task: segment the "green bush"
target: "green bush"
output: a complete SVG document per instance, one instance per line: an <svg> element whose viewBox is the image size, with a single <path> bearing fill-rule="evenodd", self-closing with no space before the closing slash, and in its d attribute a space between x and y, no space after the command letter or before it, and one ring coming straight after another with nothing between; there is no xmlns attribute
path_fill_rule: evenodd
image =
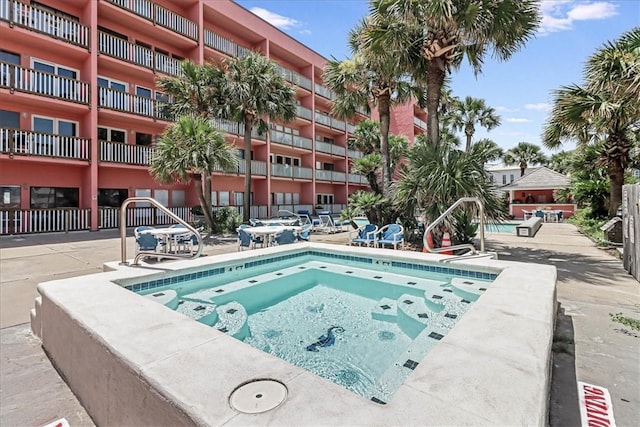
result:
<svg viewBox="0 0 640 427"><path fill-rule="evenodd" d="M232 207L223 207L218 209L213 212L213 218L214 228L211 233L235 233L237 228L241 224L243 219L241 214L239 214L237 210Z"/></svg>
<svg viewBox="0 0 640 427"><path fill-rule="evenodd" d="M588 236L600 245L606 245L603 232L599 229L608 221L606 219L598 218L593 218L592 213L590 208L584 208L578 210L568 221L576 226L580 232Z"/></svg>

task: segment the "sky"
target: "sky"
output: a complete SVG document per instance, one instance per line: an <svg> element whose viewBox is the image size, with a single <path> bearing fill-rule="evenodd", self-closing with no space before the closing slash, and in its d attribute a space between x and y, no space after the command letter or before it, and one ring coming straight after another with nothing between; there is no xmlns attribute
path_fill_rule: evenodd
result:
<svg viewBox="0 0 640 427"><path fill-rule="evenodd" d="M584 62L604 43L617 39L622 33L640 25L640 0L577 1L573 0L541 0L542 22L534 38L504 63L487 56L480 76L475 76L472 70L465 64L451 75L451 84L454 94L461 98L468 96L484 99L501 117L502 125L488 132L478 126L473 139L490 138L506 150L523 141L536 144L549 154L553 153L542 146L541 135L550 110L554 91L564 85L581 84ZM351 56L347 43L347 33L368 13L368 0L235 0L241 5L320 54L328 58L344 59ZM576 146L566 142L562 149L570 150Z"/></svg>

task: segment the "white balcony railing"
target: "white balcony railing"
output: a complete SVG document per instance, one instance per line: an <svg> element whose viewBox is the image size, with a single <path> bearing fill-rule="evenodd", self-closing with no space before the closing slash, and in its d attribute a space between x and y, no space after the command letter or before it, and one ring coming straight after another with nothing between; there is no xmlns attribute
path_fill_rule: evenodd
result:
<svg viewBox="0 0 640 427"><path fill-rule="evenodd" d="M193 40L198 40L198 25L194 22L184 17L149 0L106 0L122 8L130 11L158 25L189 38Z"/></svg>
<svg viewBox="0 0 640 427"><path fill-rule="evenodd" d="M356 159L361 158L363 157L363 153L357 150L348 150L348 154L349 158L354 158Z"/></svg>
<svg viewBox="0 0 640 427"><path fill-rule="evenodd" d="M319 123L329 127L331 126L331 117L326 114L316 111L315 114L315 119L316 123Z"/></svg>
<svg viewBox="0 0 640 427"><path fill-rule="evenodd" d="M324 86L320 84L316 83L314 86L315 93L325 98L330 100L334 100L336 96L334 92Z"/></svg>
<svg viewBox="0 0 640 427"><path fill-rule="evenodd" d="M305 89L311 90L312 85L311 80L294 71L280 65L276 65L277 68L281 75L289 82Z"/></svg>
<svg viewBox="0 0 640 427"><path fill-rule="evenodd" d="M313 145L311 139L297 135L292 134L274 130L271 130L271 142L273 142L289 146L311 150Z"/></svg>
<svg viewBox="0 0 640 427"><path fill-rule="evenodd" d="M91 159L90 152L90 139L84 138L38 132L27 130L4 128L0 128L0 152L16 155L51 157L88 161Z"/></svg>
<svg viewBox="0 0 640 427"><path fill-rule="evenodd" d="M89 104L90 100L90 85L82 81L65 77L4 62L0 62L0 87L4 87L20 92L31 93L82 104Z"/></svg>
<svg viewBox="0 0 640 427"><path fill-rule="evenodd" d="M89 27L79 23L78 21L61 16L43 8L13 0L0 0L0 20L8 21L10 26L15 25L46 34L69 43L84 47L89 49L90 43L90 34Z"/></svg>
<svg viewBox="0 0 640 427"><path fill-rule="evenodd" d="M85 230L90 229L90 209L86 208L58 208L54 209L4 209L0 210L0 235L54 232L63 232Z"/></svg>
<svg viewBox="0 0 640 427"><path fill-rule="evenodd" d="M99 106L103 108L130 113L136 114L141 116L150 117L161 120L169 121L173 119L165 113L165 109L166 103L161 101L105 87L99 87Z"/></svg>
<svg viewBox="0 0 640 427"><path fill-rule="evenodd" d="M307 120L312 120L313 114L311 109L298 105L297 108L297 116Z"/></svg>
<svg viewBox="0 0 640 427"><path fill-rule="evenodd" d="M239 45L235 42L210 30L206 29L204 31L204 44L209 47L220 52L233 57L242 57L246 55L249 49Z"/></svg>
<svg viewBox="0 0 640 427"><path fill-rule="evenodd" d="M153 152L153 147L107 141L101 140L99 143L99 149L100 153L99 160L103 162L146 166L150 165Z"/></svg>
<svg viewBox="0 0 640 427"><path fill-rule="evenodd" d="M155 51L155 60L154 69L159 72L170 75L174 76L178 76L182 75L182 68L181 61L177 59Z"/></svg>

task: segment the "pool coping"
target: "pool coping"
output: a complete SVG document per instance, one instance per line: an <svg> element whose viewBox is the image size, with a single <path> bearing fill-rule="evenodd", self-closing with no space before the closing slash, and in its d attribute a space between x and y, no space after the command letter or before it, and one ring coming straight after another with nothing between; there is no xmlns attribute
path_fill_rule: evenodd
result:
<svg viewBox="0 0 640 427"><path fill-rule="evenodd" d="M459 267L502 270L494 282L458 323L417 366L386 405L380 405L348 391L332 382L240 342L212 328L194 321L114 284L112 280L150 275L159 272L198 267L220 262L266 256L303 248L404 260L438 262L448 256L368 248L355 248L316 243L301 243L290 247L270 248L152 266L153 270L108 263L103 273L43 283L38 286L41 298L33 315L33 326L51 360L97 424L176 425L232 425L293 424L297 425L430 424L456 425L522 424L547 425L551 349L556 305L556 267L477 258L454 262ZM237 413L228 404L228 396L240 384L259 378L277 379L288 387L288 398L282 405L266 413L253 415Z"/></svg>

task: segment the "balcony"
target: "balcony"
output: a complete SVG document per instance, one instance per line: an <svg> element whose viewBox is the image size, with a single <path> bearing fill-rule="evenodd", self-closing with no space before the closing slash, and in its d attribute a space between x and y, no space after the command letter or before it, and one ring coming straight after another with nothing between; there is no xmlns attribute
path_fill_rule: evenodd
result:
<svg viewBox="0 0 640 427"><path fill-rule="evenodd" d="M346 179L346 174L343 172L332 171L326 170L320 170L316 169L316 180L323 181L328 181L332 182L345 183Z"/></svg>
<svg viewBox="0 0 640 427"><path fill-rule="evenodd" d="M0 152L11 155L34 156L90 161L90 139L71 136L44 133L27 130L4 128L0 128Z"/></svg>
<svg viewBox="0 0 640 427"><path fill-rule="evenodd" d="M308 108L298 105L297 108L297 116L310 121L313 117L312 110Z"/></svg>
<svg viewBox="0 0 640 427"><path fill-rule="evenodd" d="M315 146L317 151L330 154L344 157L346 154L346 149L340 146L324 142L316 141Z"/></svg>
<svg viewBox="0 0 640 427"><path fill-rule="evenodd" d="M323 86L317 83L314 85L314 89L315 93L325 98L330 100L334 100L336 96L334 92Z"/></svg>
<svg viewBox="0 0 640 427"><path fill-rule="evenodd" d="M327 114L317 111L315 113L315 120L316 122L331 128L343 131L347 128L345 122L331 117Z"/></svg>
<svg viewBox="0 0 640 427"><path fill-rule="evenodd" d="M99 140L99 161L103 162L125 164L131 165L148 166L150 165L153 152L153 147Z"/></svg>
<svg viewBox="0 0 640 427"><path fill-rule="evenodd" d="M348 150L348 152L349 158L353 158L356 159L361 158L363 157L363 153L357 150Z"/></svg>
<svg viewBox="0 0 640 427"><path fill-rule="evenodd" d="M278 177L286 177L294 179L306 179L311 180L313 176L313 173L311 168L302 167L283 164L271 164L271 176Z"/></svg>
<svg viewBox="0 0 640 427"><path fill-rule="evenodd" d="M193 40L198 40L198 25L194 22L185 18L178 14L148 0L105 0L146 19L156 24Z"/></svg>
<svg viewBox="0 0 640 427"><path fill-rule="evenodd" d="M368 184L368 181L366 177L358 174L348 174L349 183L360 184Z"/></svg>
<svg viewBox="0 0 640 427"><path fill-rule="evenodd" d="M251 172L252 176L266 176L267 166L266 162L253 160L251 162ZM227 173L246 174L246 169L245 160L240 158L236 170L230 171L225 171L219 166L214 167L214 171L219 172Z"/></svg>
<svg viewBox="0 0 640 427"><path fill-rule="evenodd" d="M0 0L0 20L8 21L11 27L15 25L48 35L66 42L86 48L90 48L90 31L89 27L81 24L77 21L60 16L41 8L14 0Z"/></svg>
<svg viewBox="0 0 640 427"><path fill-rule="evenodd" d="M282 76L289 82L302 88L306 89L310 91L312 86L311 80L303 76L298 73L277 64L276 67Z"/></svg>
<svg viewBox="0 0 640 427"><path fill-rule="evenodd" d="M130 113L159 120L169 121L174 120L165 110L167 103L150 98L137 95L105 87L99 87L99 107L122 112Z"/></svg>
<svg viewBox="0 0 640 427"><path fill-rule="evenodd" d="M101 31L99 33L99 44L98 48L100 53L109 56L159 72L170 75L177 76L182 75L181 61L150 49L133 43L128 42L128 41Z"/></svg>
<svg viewBox="0 0 640 427"><path fill-rule="evenodd" d="M416 117L413 118L414 125L423 130L427 130L427 126L426 122Z"/></svg>
<svg viewBox="0 0 640 427"><path fill-rule="evenodd" d="M271 141L276 143L293 147L306 149L311 151L313 146L311 139L292 134L279 131L271 130Z"/></svg>
<svg viewBox="0 0 640 427"><path fill-rule="evenodd" d="M8 88L12 91L36 94L52 98L88 105L90 102L90 86L88 83L73 79L8 63L0 62L0 87Z"/></svg>
<svg viewBox="0 0 640 427"><path fill-rule="evenodd" d="M204 44L209 47L220 52L233 57L242 57L246 55L249 49L239 45L235 42L210 30L206 29L204 31Z"/></svg>
<svg viewBox="0 0 640 427"><path fill-rule="evenodd" d="M244 124L239 123L224 119L215 118L211 121L217 128L227 133L236 135L244 137ZM251 133L252 139L266 140L266 134L259 135L257 128L253 128Z"/></svg>
<svg viewBox="0 0 640 427"><path fill-rule="evenodd" d="M356 126L350 123L346 123L347 131L349 134L354 134L356 130Z"/></svg>

